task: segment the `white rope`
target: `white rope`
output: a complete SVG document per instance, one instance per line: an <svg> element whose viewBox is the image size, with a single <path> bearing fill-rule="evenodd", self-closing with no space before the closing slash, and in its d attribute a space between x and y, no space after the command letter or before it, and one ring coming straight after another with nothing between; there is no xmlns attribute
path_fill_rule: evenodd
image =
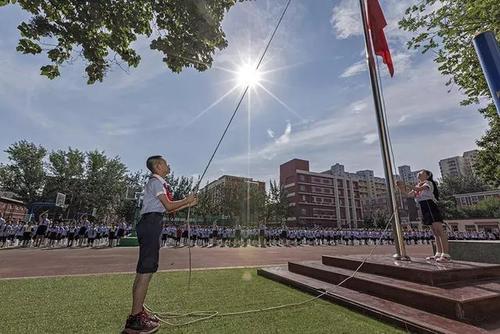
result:
<svg viewBox="0 0 500 334"><path fill-rule="evenodd" d="M243 315L301 306L319 299L326 295L334 295L332 291L320 289L316 289L320 294L306 300L299 302L263 308L232 312L222 313L218 311L194 311L186 313L164 312L156 312L144 303L145 309L156 317L161 322L173 327L180 327L211 319L218 317L223 317ZM381 242L394 216L394 211L389 218L383 231L378 240L372 248L370 252L363 260L352 274L336 285L337 288L355 276L370 257ZM241 102L246 94L248 87L247 86L225 130L202 175L195 188L197 192L202 179L206 172L236 113ZM191 231L190 222L191 208L189 206L187 216L189 266L188 283L188 291L191 287L192 269L191 244ZM289 0L265 49L256 68L258 69L274 35L291 1ZM200 317L197 319L179 323L174 323L169 320L174 319L185 318L188 317ZM392 162L391 171L396 168L392 144L389 136L389 144L392 157ZM381 92L384 110L385 108L385 102L383 92ZM385 126L388 128L386 119L384 117ZM403 207L402 199L400 194L401 207Z"/></svg>
<svg viewBox="0 0 500 334"><path fill-rule="evenodd" d="M180 327L188 325L218 317L224 317L242 315L269 311L300 306L314 301L326 295L333 295L333 291L316 289L320 294L304 301L293 303L263 308L232 312L222 313L218 311L194 311L186 313L164 312L157 312L145 304L144 308L149 312L159 319L160 322L173 327ZM390 224L394 214L394 212L386 222L386 225L378 240L372 248L370 252L363 260L353 273L336 285L336 287L340 286L355 276L366 262L373 254L375 250L382 242L382 240ZM198 317L200 318L184 322L178 323L171 322L172 319L186 318L187 317Z"/></svg>

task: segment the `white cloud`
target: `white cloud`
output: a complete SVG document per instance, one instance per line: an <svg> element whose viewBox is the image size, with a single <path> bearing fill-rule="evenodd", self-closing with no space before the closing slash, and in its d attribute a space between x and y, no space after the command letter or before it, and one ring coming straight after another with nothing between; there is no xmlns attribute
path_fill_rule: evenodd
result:
<svg viewBox="0 0 500 334"><path fill-rule="evenodd" d="M398 121L398 123L402 123L410 117L410 115L402 115Z"/></svg>
<svg viewBox="0 0 500 334"><path fill-rule="evenodd" d="M342 78L346 78L358 75L359 74L366 71L366 61L362 60L355 63L350 66L344 70L344 72L339 76Z"/></svg>
<svg viewBox="0 0 500 334"><path fill-rule="evenodd" d="M358 1L352 0L341 0L333 9L331 19L330 21L337 38L340 39L346 39L355 36L359 36L363 35L363 29L360 10ZM381 3L382 8L388 25L385 29L386 35L389 40L402 39L407 38L408 33L398 28L398 21L403 18L405 10L415 1L409 0L386 0Z"/></svg>
<svg viewBox="0 0 500 334"><path fill-rule="evenodd" d="M275 141L278 145L282 144L286 144L289 143L290 139L291 131L291 125L289 121L283 134Z"/></svg>
<svg viewBox="0 0 500 334"><path fill-rule="evenodd" d="M414 2L410 0L387 0L381 3L388 26L384 30L387 38L393 61L396 75L400 75L412 66L412 56L416 52L409 52L404 44L412 34L402 30L398 26L398 22L403 18L405 10ZM363 31L360 10L358 1L350 0L341 0L332 10L331 24L337 39L346 39L352 37L363 36ZM367 71L367 66L365 58L365 50L363 49L361 53L362 60L357 61L345 69L340 76L342 78L348 78L356 76ZM376 57L379 64L381 76L389 76L388 71L383 63L381 57Z"/></svg>
<svg viewBox="0 0 500 334"><path fill-rule="evenodd" d="M270 138L274 138L274 131L271 129L267 129L267 133Z"/></svg>
<svg viewBox="0 0 500 334"><path fill-rule="evenodd" d="M361 19L359 6L357 1L351 0L342 0L338 5L333 8L331 17L330 22L334 29L336 33L337 39L345 39L354 36L361 35L363 32L363 28L360 19Z"/></svg>
<svg viewBox="0 0 500 334"><path fill-rule="evenodd" d="M352 102L349 108L352 109L353 113L358 114L362 111L366 109L368 106L367 102L363 100Z"/></svg>
<svg viewBox="0 0 500 334"><path fill-rule="evenodd" d="M411 58L412 54L405 52L397 52L392 55L392 56L395 72L396 73L406 72L411 66L412 64L412 60ZM380 61L380 66L385 66L381 60ZM388 75L388 71L384 71L387 73Z"/></svg>
<svg viewBox="0 0 500 334"><path fill-rule="evenodd" d="M378 140L378 134L376 133L371 133L364 135L364 139L363 142L367 144L372 144L377 142Z"/></svg>
<svg viewBox="0 0 500 334"><path fill-rule="evenodd" d="M395 71L395 75L401 75L401 73L406 72L412 65L411 53L405 52L397 52L392 55L392 57ZM356 76L362 73L367 71L367 63L364 59L353 64L346 68L340 76L342 78L347 78ZM379 64L380 75L385 76L389 76L389 73L385 65L380 57L376 57Z"/></svg>
<svg viewBox="0 0 500 334"><path fill-rule="evenodd" d="M383 78L384 91L389 127L397 165L408 164L417 167L426 166L430 169L437 170L437 162L442 158L474 147L474 140L478 138L486 127L486 123L477 112L459 106L461 95L456 92L448 93L443 78L436 69L436 65L429 59L410 69L397 78ZM259 147L254 148L249 157L247 152L213 162L234 171L245 170L249 160L252 177L265 179L278 177L278 165L292 158L302 158L310 160L320 171L335 162L343 163L348 170L373 169L382 176L380 151L376 144L378 138L372 96L368 95L363 98L334 111L332 117L295 127L294 135L283 141L276 140ZM415 143L418 143L419 153L415 154L416 150ZM436 146L436 142L448 144ZM441 118L444 123L438 123Z"/></svg>

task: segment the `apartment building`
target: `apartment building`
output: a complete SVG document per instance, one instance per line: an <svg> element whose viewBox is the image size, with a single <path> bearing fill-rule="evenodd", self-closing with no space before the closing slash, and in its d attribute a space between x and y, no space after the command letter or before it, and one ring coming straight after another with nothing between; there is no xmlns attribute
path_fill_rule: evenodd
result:
<svg viewBox="0 0 500 334"><path fill-rule="evenodd" d="M356 228L363 220L360 192L359 181L350 177L349 175L340 175L334 171L318 172L312 172L309 168L309 160L293 159L280 166L280 183L284 186L288 198L290 210L290 223L305 226L311 226L315 225L335 227L347 227Z"/></svg>

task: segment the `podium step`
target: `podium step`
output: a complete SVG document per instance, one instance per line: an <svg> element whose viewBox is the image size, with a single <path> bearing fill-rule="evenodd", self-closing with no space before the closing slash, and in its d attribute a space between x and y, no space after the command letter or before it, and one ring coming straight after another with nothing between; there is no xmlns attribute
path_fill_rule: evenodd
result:
<svg viewBox="0 0 500 334"><path fill-rule="evenodd" d="M330 292L322 298L323 298L378 319L392 324L413 333L433 333L454 334L458 333L477 334L494 333L484 329L451 319L444 317L402 304L387 300L341 286L340 287L314 278L308 277L289 271L287 266L280 266L271 268L259 269L258 274L264 277L283 283L314 295L319 295L321 290ZM332 325L332 332L334 332L334 325Z"/></svg>
<svg viewBox="0 0 500 334"><path fill-rule="evenodd" d="M359 271L383 276L436 286L455 282L496 278L500 278L500 265L492 264L458 261L454 261L444 264L429 262L424 259L413 258L411 262L399 261L395 261L389 256L374 255L367 259ZM337 267L346 269L355 270L359 265L364 260L365 256L355 255L350 256L322 256L322 263L329 266Z"/></svg>
<svg viewBox="0 0 500 334"><path fill-rule="evenodd" d="M344 283L343 287L373 296L443 316L452 319L473 324L480 324L497 318L500 311L500 279L471 282L459 282L449 283L444 286L433 286L359 271L355 276ZM353 270L325 265L319 262L289 262L288 271L335 285L353 274Z"/></svg>

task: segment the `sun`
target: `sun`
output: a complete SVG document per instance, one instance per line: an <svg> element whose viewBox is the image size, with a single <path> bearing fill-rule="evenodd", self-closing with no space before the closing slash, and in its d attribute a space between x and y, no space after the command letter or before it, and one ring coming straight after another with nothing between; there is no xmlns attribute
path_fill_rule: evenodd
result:
<svg viewBox="0 0 500 334"><path fill-rule="evenodd" d="M262 79L262 74L260 71L250 64L244 64L237 70L236 75L237 82L239 86L244 87L248 86L252 88L259 84Z"/></svg>

